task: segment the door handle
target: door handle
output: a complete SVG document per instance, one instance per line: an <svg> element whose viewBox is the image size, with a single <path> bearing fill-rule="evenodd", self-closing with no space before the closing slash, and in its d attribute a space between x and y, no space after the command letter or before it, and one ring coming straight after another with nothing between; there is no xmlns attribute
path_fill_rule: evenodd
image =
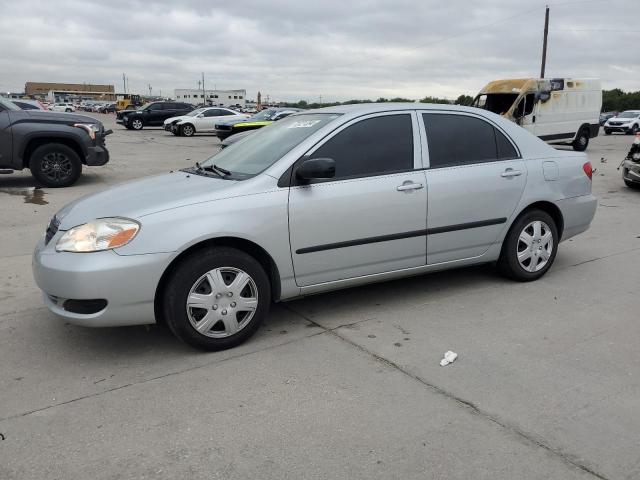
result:
<svg viewBox="0 0 640 480"><path fill-rule="evenodd" d="M518 170L514 170L510 168L507 168L501 175L501 177L506 178L514 177L522 175L522 172Z"/></svg>
<svg viewBox="0 0 640 480"><path fill-rule="evenodd" d="M421 183L405 183L397 187L397 191L402 191L415 190L424 188L423 184Z"/></svg>

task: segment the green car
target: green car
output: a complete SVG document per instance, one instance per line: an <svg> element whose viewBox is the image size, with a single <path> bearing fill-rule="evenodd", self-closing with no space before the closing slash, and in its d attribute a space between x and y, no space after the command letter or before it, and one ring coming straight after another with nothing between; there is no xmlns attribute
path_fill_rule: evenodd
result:
<svg viewBox="0 0 640 480"><path fill-rule="evenodd" d="M300 111L300 109L294 108L268 108L247 119L222 122L215 125L215 134L222 140L237 133L261 128L294 113Z"/></svg>

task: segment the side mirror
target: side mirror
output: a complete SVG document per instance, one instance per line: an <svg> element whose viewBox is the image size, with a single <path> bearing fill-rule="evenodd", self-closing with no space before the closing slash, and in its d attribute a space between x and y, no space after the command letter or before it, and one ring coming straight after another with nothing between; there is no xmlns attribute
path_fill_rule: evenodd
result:
<svg viewBox="0 0 640 480"><path fill-rule="evenodd" d="M538 97L540 101L544 102L543 103L547 101L551 98L551 96L550 92L540 92L539 97Z"/></svg>
<svg viewBox="0 0 640 480"><path fill-rule="evenodd" d="M205 115L203 114L199 114L198 113L197 118L201 118Z"/></svg>
<svg viewBox="0 0 640 480"><path fill-rule="evenodd" d="M315 158L305 160L300 164L296 170L296 176L298 180L306 181L314 179L329 179L335 177L335 161L330 158Z"/></svg>

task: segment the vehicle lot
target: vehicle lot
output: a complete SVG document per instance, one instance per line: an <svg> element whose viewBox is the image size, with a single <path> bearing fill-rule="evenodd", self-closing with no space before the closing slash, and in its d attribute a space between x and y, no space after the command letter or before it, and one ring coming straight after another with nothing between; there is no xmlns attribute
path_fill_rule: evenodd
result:
<svg viewBox="0 0 640 480"><path fill-rule="evenodd" d="M215 136L176 137L155 127L136 132L114 125L114 116L93 114L116 132L107 139L112 161L104 167L88 169L74 187L56 190L33 190L33 180L27 172L0 177L0 197L3 201L0 267L0 434L0 478L406 478L585 478L630 479L640 477L640 407L640 354L637 349L640 270L640 217L636 211L640 194L625 187L616 168L632 142L630 136L597 137L587 151L595 169L593 188L601 203L590 231L561 245L555 265L541 281L525 284L506 281L487 267L464 269L325 294L274 306L268 323L245 345L220 353L199 353L181 344L163 327L90 330L63 324L45 309L30 272L30 252L53 214L70 200L119 182L190 165L218 149ZM454 364L443 369L437 362L449 348L461 355Z"/></svg>

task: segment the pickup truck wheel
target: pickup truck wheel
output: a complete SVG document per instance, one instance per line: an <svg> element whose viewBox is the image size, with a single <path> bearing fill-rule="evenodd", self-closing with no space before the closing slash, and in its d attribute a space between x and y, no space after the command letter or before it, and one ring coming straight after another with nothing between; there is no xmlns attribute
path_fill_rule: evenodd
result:
<svg viewBox="0 0 640 480"><path fill-rule="evenodd" d="M136 118L136 119L131 120L129 123L130 127L135 130L141 130L143 127L143 123L141 119Z"/></svg>
<svg viewBox="0 0 640 480"><path fill-rule="evenodd" d="M168 326L177 337L194 347L205 350L220 350L237 346L254 334L268 314L271 299L269 278L260 264L255 258L237 249L226 247L215 247L197 252L180 262L169 279L163 292L161 302L164 317Z"/></svg>
<svg viewBox="0 0 640 480"><path fill-rule="evenodd" d="M582 152L586 150L589 143L589 139L590 137L588 128L583 128L579 133L577 137L572 144L574 150Z"/></svg>
<svg viewBox="0 0 640 480"><path fill-rule="evenodd" d="M52 143L40 146L34 150L29 159L29 166L32 174L37 181L44 186L54 188L70 186L76 182L82 173L82 164L80 158L74 150L63 144Z"/></svg>
<svg viewBox="0 0 640 480"><path fill-rule="evenodd" d="M512 279L522 282L536 280L544 275L554 262L557 251L559 240L558 230L552 216L541 210L535 209L526 212L517 219L511 227L504 241L500 258L498 262L498 267L502 274Z"/></svg>
<svg viewBox="0 0 640 480"><path fill-rule="evenodd" d="M186 136L189 137L194 135L195 133L195 128L190 124L185 124L180 127L180 131L182 136Z"/></svg>

